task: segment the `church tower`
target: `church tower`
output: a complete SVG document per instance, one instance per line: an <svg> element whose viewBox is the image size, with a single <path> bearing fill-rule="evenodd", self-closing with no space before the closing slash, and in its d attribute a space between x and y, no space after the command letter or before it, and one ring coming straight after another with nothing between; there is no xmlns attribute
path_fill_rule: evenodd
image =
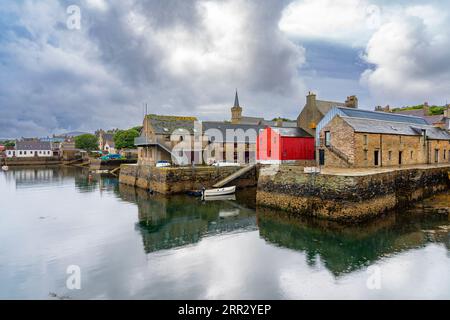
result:
<svg viewBox="0 0 450 320"><path fill-rule="evenodd" d="M232 117L231 122L234 124L238 124L241 122L242 116L242 109L239 104L238 92L236 91L234 106L231 109Z"/></svg>

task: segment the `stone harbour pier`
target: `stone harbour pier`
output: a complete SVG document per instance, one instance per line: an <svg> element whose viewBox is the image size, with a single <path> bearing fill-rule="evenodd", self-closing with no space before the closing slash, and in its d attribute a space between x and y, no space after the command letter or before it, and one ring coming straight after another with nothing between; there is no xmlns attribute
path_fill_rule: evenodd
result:
<svg viewBox="0 0 450 320"><path fill-rule="evenodd" d="M193 190L199 190L204 187L211 188L217 183L225 179L238 172L243 167L217 167L207 166L185 167L176 167L158 168L149 165L125 164L121 166L119 182L124 184L137 187L142 189L151 190L158 193L167 195L184 193ZM239 188L252 187L256 186L257 182L257 169L254 167L249 171L235 179L230 181L228 185L235 185Z"/></svg>
<svg viewBox="0 0 450 320"><path fill-rule="evenodd" d="M257 192L257 205L287 211L295 215L310 216L344 222L356 222L370 219L388 212L391 210L409 206L413 202L430 196L438 192L448 190L450 165L440 165L430 166L425 165L408 168L387 168L375 170L352 171L348 169L340 171L325 170L321 173L317 174L304 173L303 168L291 166L270 167L260 168Z"/></svg>

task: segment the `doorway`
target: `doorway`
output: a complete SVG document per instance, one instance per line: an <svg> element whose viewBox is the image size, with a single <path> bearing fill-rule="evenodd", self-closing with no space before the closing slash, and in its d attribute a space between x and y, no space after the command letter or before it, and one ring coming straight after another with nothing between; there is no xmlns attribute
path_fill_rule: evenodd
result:
<svg viewBox="0 0 450 320"><path fill-rule="evenodd" d="M319 151L319 165L321 166L325 165L325 150L321 149Z"/></svg>
<svg viewBox="0 0 450 320"><path fill-rule="evenodd" d="M379 150L375 150L374 153L374 164L375 166L379 166Z"/></svg>
<svg viewBox="0 0 450 320"><path fill-rule="evenodd" d="M402 156L403 152L401 151L399 151L399 165L402 165Z"/></svg>

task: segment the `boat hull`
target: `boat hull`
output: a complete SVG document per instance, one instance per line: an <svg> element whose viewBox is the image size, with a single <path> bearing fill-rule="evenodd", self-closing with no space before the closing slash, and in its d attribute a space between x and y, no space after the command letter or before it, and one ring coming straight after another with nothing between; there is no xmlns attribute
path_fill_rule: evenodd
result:
<svg viewBox="0 0 450 320"><path fill-rule="evenodd" d="M204 195L205 197L218 196L231 195L235 193L236 189L236 188L234 185L233 187L223 188L206 190L204 191Z"/></svg>

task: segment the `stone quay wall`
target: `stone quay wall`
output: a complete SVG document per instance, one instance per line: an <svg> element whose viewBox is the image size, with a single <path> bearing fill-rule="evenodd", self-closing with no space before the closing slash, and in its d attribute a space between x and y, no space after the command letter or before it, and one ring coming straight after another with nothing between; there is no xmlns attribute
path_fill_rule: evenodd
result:
<svg viewBox="0 0 450 320"><path fill-rule="evenodd" d="M210 188L216 183L229 176L240 169L240 167L219 167L221 168L203 166L194 168L190 167L180 167L158 168L148 165L122 165L120 171L119 179L120 183L152 191L163 194L178 194L193 190L199 190L203 187ZM235 185L239 188L243 188L247 187L256 186L257 182L257 171L256 168L241 177L233 181L228 185Z"/></svg>
<svg viewBox="0 0 450 320"><path fill-rule="evenodd" d="M266 168L260 169L257 192L257 205L284 210L296 215L317 217L342 222L356 222L370 219L388 212L391 210L409 206L413 202L432 195L437 192L448 190L450 186L448 174L450 166L445 166L423 169L405 169L379 173L361 175L349 175L305 174L300 168L280 166L277 170Z"/></svg>
<svg viewBox="0 0 450 320"><path fill-rule="evenodd" d="M0 163L1 165L5 165L13 167L18 166L39 166L58 165L62 164L62 161L60 157L30 157L24 158L26 157L22 158L6 158L0 159Z"/></svg>

